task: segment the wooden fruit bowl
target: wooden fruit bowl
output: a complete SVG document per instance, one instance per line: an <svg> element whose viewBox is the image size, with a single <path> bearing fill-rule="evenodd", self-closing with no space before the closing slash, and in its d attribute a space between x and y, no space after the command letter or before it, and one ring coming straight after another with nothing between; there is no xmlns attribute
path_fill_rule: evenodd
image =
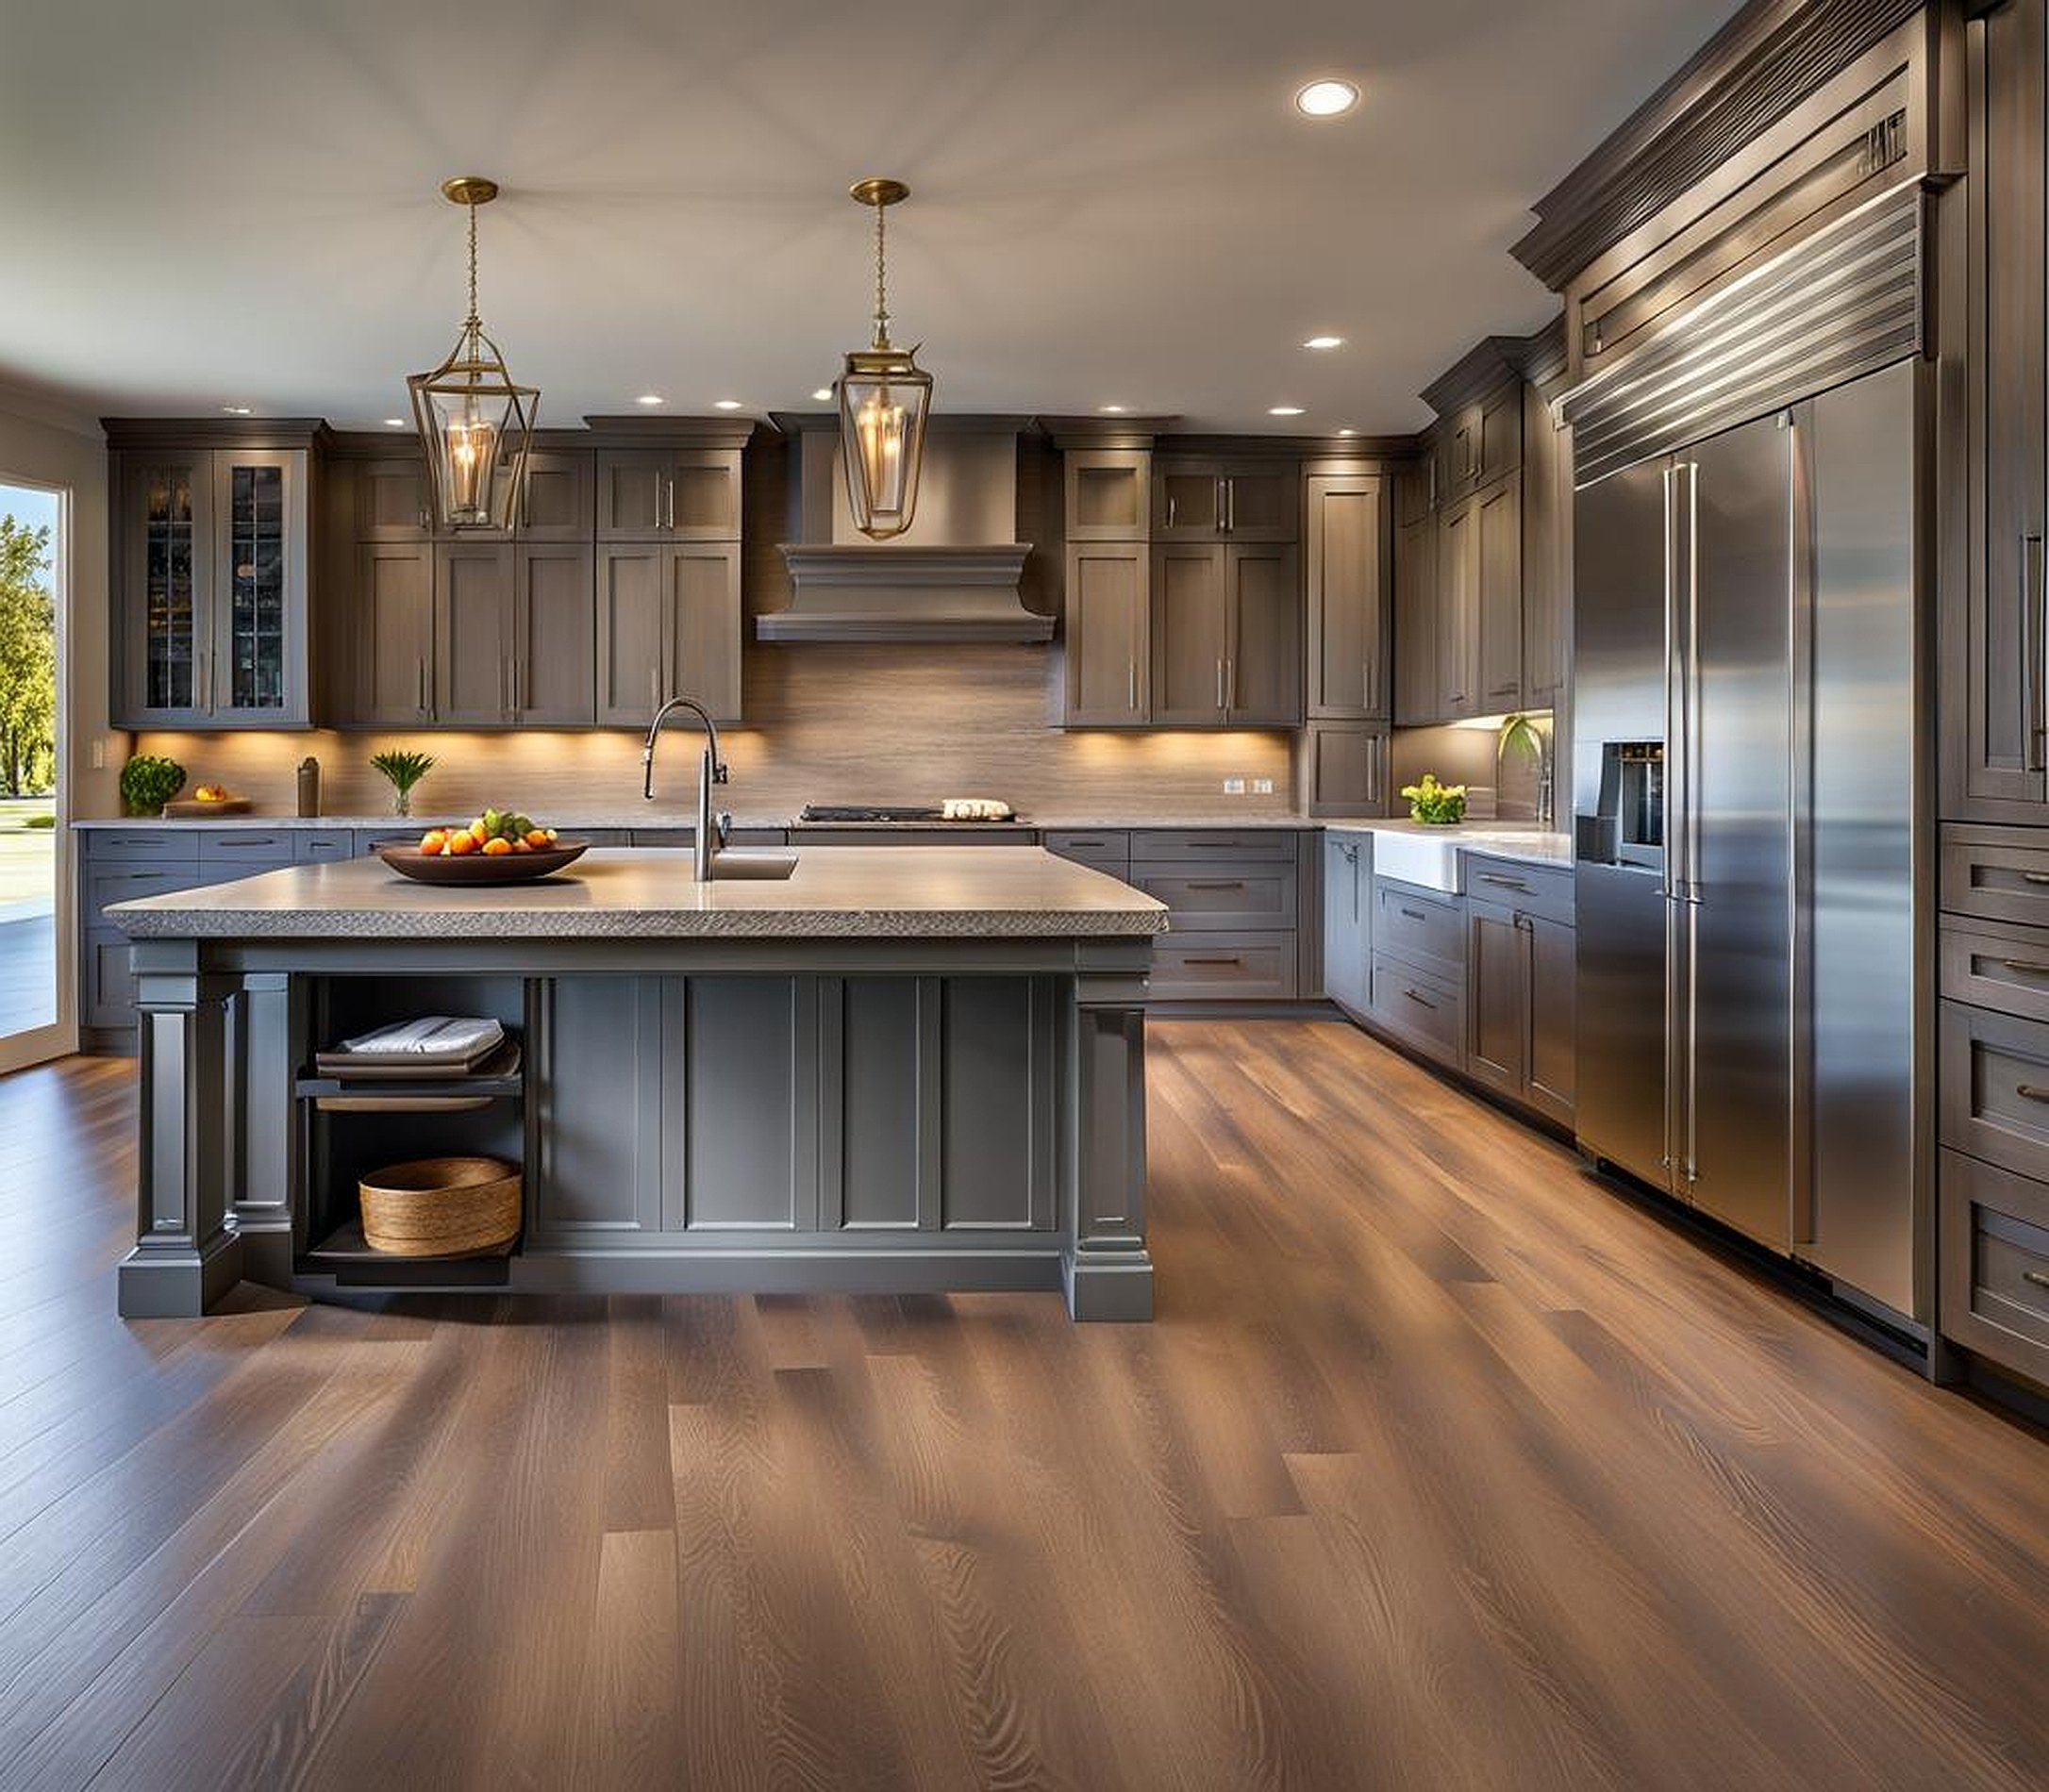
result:
<svg viewBox="0 0 2049 1792"><path fill-rule="evenodd" d="M525 854L486 855L480 852L458 856L423 854L415 842L376 843L375 851L389 867L408 877L424 883L444 886L503 886L535 881L563 870L590 850L590 841L559 840L549 847L534 849Z"/></svg>
<svg viewBox="0 0 2049 1792"><path fill-rule="evenodd" d="M373 1172L358 1182L363 1236L370 1248L392 1255L418 1257L479 1254L502 1251L516 1237L521 1226L522 1181L517 1167L493 1158L457 1156L412 1161Z"/></svg>

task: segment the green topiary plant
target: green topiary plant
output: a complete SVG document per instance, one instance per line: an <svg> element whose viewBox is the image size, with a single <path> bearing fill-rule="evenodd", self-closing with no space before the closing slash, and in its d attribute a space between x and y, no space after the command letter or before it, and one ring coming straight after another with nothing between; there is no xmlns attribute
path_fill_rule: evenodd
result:
<svg viewBox="0 0 2049 1792"><path fill-rule="evenodd" d="M1466 809L1467 790L1465 785L1444 786L1440 784L1434 774L1425 772L1419 784L1404 787L1400 793L1411 803L1410 817L1419 822L1436 825L1455 824L1462 821Z"/></svg>
<svg viewBox="0 0 2049 1792"><path fill-rule="evenodd" d="M160 815L165 805L176 797L186 782L185 769L175 761L160 755L137 755L128 758L120 774L120 788L126 813L135 816Z"/></svg>

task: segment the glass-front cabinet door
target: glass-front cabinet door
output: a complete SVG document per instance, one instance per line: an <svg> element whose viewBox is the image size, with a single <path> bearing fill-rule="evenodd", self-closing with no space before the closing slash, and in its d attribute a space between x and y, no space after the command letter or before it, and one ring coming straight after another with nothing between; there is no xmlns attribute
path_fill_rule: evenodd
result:
<svg viewBox="0 0 2049 1792"><path fill-rule="evenodd" d="M204 709L201 683L206 648L203 637L210 579L212 473L209 454L139 456L126 470L124 483L125 630L124 659L126 705L140 719L166 722L194 722Z"/></svg>
<svg viewBox="0 0 2049 1792"><path fill-rule="evenodd" d="M302 658L297 641L304 621L305 551L303 487L306 456L301 451L266 452L215 451L216 530L221 549L214 586L215 613L214 640L204 690L208 714L215 719L279 722L304 708L296 670Z"/></svg>
<svg viewBox="0 0 2049 1792"><path fill-rule="evenodd" d="M307 724L307 453L303 450L141 450L124 452L121 585L114 724L132 727L303 726Z"/></svg>

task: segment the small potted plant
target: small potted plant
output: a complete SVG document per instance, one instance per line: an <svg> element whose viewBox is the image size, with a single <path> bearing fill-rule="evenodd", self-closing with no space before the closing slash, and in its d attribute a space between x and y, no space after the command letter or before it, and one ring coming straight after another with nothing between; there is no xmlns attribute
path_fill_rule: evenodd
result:
<svg viewBox="0 0 2049 1792"><path fill-rule="evenodd" d="M176 761L161 755L137 755L128 758L120 774L120 789L126 813L132 816L160 816L166 805L176 797L186 782L185 769Z"/></svg>
<svg viewBox="0 0 2049 1792"><path fill-rule="evenodd" d="M1464 785L1448 786L1441 785L1434 774L1425 772L1420 783L1402 788L1401 795L1409 801L1411 818L1418 822L1434 825L1447 825L1458 823L1464 819L1468 790Z"/></svg>
<svg viewBox="0 0 2049 1792"><path fill-rule="evenodd" d="M407 749L387 749L372 756L370 765L390 781L394 789L394 813L400 817L408 817L412 814L411 791L433 768L436 762L433 755Z"/></svg>

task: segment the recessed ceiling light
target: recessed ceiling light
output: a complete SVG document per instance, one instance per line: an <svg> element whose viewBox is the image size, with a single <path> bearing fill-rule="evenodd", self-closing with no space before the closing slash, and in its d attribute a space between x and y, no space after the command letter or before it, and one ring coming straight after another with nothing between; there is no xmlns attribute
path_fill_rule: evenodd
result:
<svg viewBox="0 0 2049 1792"><path fill-rule="evenodd" d="M1299 89L1293 99L1298 111L1310 118L1324 118L1341 116L1352 110L1359 101L1359 89L1351 81L1335 77L1326 77L1308 82Z"/></svg>
<svg viewBox="0 0 2049 1792"><path fill-rule="evenodd" d="M1269 408L1268 415L1275 417L1295 417L1305 414L1304 407L1295 406L1276 406Z"/></svg>
<svg viewBox="0 0 2049 1792"><path fill-rule="evenodd" d="M1310 337L1303 341L1302 348L1314 351L1324 351L1333 350L1342 346L1346 339L1337 335L1323 334Z"/></svg>
<svg viewBox="0 0 2049 1792"><path fill-rule="evenodd" d="M1127 407L1121 404L1105 404L1098 407L1100 412L1106 414L1126 414Z"/></svg>
<svg viewBox="0 0 2049 1792"><path fill-rule="evenodd" d="M811 395L813 401L821 403L830 403L833 397L833 391L830 387L815 389Z"/></svg>
<svg viewBox="0 0 2049 1792"><path fill-rule="evenodd" d="M385 426L394 428L402 428L408 426L406 419L395 417L391 417L384 420Z"/></svg>
<svg viewBox="0 0 2049 1792"><path fill-rule="evenodd" d="M721 399L714 402L714 408L724 411L734 411L741 408L741 402L735 399Z"/></svg>
<svg viewBox="0 0 2049 1792"><path fill-rule="evenodd" d="M224 413L235 416L248 416L253 414L253 407L245 405L226 404L221 407Z"/></svg>
<svg viewBox="0 0 2049 1792"><path fill-rule="evenodd" d="M639 405L644 407L659 407L667 402L663 396L657 393L649 392L639 395L635 402Z"/></svg>

